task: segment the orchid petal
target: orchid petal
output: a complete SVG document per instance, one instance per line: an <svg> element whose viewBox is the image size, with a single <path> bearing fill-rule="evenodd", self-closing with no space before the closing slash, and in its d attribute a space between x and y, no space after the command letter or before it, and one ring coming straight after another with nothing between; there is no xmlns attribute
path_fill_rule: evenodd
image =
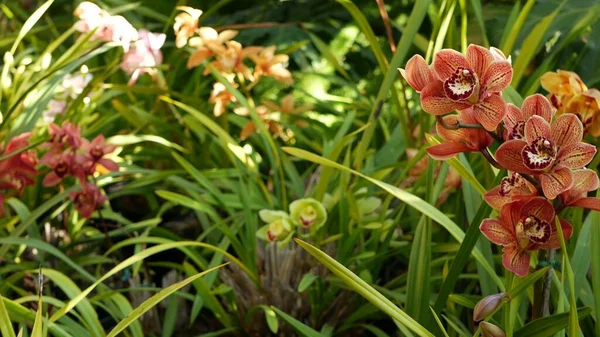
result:
<svg viewBox="0 0 600 337"><path fill-rule="evenodd" d="M530 216L534 216L543 221L551 223L554 219L555 213L553 205L546 199L541 197L533 198L522 206L520 212L520 218Z"/></svg>
<svg viewBox="0 0 600 337"><path fill-rule="evenodd" d="M446 160L451 158L455 156L456 154L464 152L470 152L474 150L464 143L460 142L456 142L450 141L452 142L446 142L428 147L426 150L429 155L436 160Z"/></svg>
<svg viewBox="0 0 600 337"><path fill-rule="evenodd" d="M529 270L530 256L524 251L520 249L514 245L510 245L503 248L503 252L502 259L504 267L511 271L515 274L520 277L524 277L528 274Z"/></svg>
<svg viewBox="0 0 600 337"><path fill-rule="evenodd" d="M599 198L591 197L585 197L579 199L569 206L580 207L587 209L598 211L600 211L600 200Z"/></svg>
<svg viewBox="0 0 600 337"><path fill-rule="evenodd" d="M503 205L507 204L511 201L511 197L509 196L503 196L499 194L499 191L501 187L500 185L499 185L486 192L483 197L486 202L493 208L497 210L501 209Z"/></svg>
<svg viewBox="0 0 600 337"><path fill-rule="evenodd" d="M547 98L540 94L534 94L524 99L522 106L522 111L525 122L531 117L535 115L541 116L545 120L549 123L551 120L554 113L554 109L551 103Z"/></svg>
<svg viewBox="0 0 600 337"><path fill-rule="evenodd" d="M534 173L524 165L522 154L522 150L527 144L524 140L514 140L510 140L502 144L496 151L495 155L498 162L502 167L508 170L520 173L529 174Z"/></svg>
<svg viewBox="0 0 600 337"><path fill-rule="evenodd" d="M583 135L583 126L581 122L577 116L573 114L564 114L559 117L553 122L551 126L552 130L552 139L556 146L560 148L568 145L577 143L582 141Z"/></svg>
<svg viewBox="0 0 600 337"><path fill-rule="evenodd" d="M437 80L425 86L421 92L421 104L424 111L436 115L443 115L451 112L455 110L460 110L468 108L470 106L465 103L455 102L449 99L446 95L443 88L443 83Z"/></svg>
<svg viewBox="0 0 600 337"><path fill-rule="evenodd" d="M518 122L527 120L526 119L521 109L510 103L508 103L506 107L507 112L504 119L505 125L507 128L511 128L515 126Z"/></svg>
<svg viewBox="0 0 600 337"><path fill-rule="evenodd" d="M581 168L590 163L594 157L597 151L596 147L594 145L581 142L573 144L561 148L558 153L557 159L557 163L572 169L576 169Z"/></svg>
<svg viewBox="0 0 600 337"><path fill-rule="evenodd" d="M513 72L512 65L507 61L493 61L489 66L481 80L483 91L491 93L500 92L504 89L509 86L512 80Z"/></svg>
<svg viewBox="0 0 600 337"><path fill-rule="evenodd" d="M551 172L540 175L540 182L545 196L549 199L554 199L560 194L568 190L573 184L573 179L570 168L563 167L563 168L556 169Z"/></svg>
<svg viewBox="0 0 600 337"><path fill-rule="evenodd" d="M406 69L398 69L402 75L413 89L418 92L422 91L424 87L428 84L437 80L435 73L433 71L423 58L423 57L419 55L415 55L408 61L406 65Z"/></svg>
<svg viewBox="0 0 600 337"><path fill-rule="evenodd" d="M495 244L500 245L506 246L511 244L515 242L514 233L510 230L500 221L496 219L491 219L487 218L489 219L484 219L480 226L480 230L489 240Z"/></svg>
<svg viewBox="0 0 600 337"><path fill-rule="evenodd" d="M490 64L494 61L494 58L489 50L483 47L474 44L470 44L467 49L466 56L469 63L474 72L480 76L485 73Z"/></svg>
<svg viewBox="0 0 600 337"><path fill-rule="evenodd" d="M506 114L506 103L502 97L498 94L494 94L481 101L473 107L473 112L474 116L477 120L486 130L490 131L494 131L499 125Z"/></svg>
<svg viewBox="0 0 600 337"><path fill-rule="evenodd" d="M554 219L552 221L553 229L548 242L543 244L539 244L535 245L535 249L556 249L561 247L560 239L558 235L558 231L555 227ZM564 237L567 242L572 235L573 229L571 224L564 219L560 219L561 227Z"/></svg>
<svg viewBox="0 0 600 337"><path fill-rule="evenodd" d="M525 126L525 137L528 143L533 143L536 139L540 138L549 139L551 136L551 126L544 118L540 116L535 115L530 117Z"/></svg>
<svg viewBox="0 0 600 337"><path fill-rule="evenodd" d="M434 60L432 66L439 79L443 81L452 76L459 67L469 69L470 67L466 57L462 54L454 50L450 49L443 49L435 55Z"/></svg>

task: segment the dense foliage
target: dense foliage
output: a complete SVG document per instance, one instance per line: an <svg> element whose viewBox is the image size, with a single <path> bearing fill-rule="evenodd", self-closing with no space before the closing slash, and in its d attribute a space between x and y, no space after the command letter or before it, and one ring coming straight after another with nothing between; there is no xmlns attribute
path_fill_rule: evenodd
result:
<svg viewBox="0 0 600 337"><path fill-rule="evenodd" d="M1 337L226 336L600 336L600 209L597 148L600 129L600 27L600 2L585 0L470 1L458 0L139 1L5 0L0 4L2 67L0 74L0 329Z"/></svg>

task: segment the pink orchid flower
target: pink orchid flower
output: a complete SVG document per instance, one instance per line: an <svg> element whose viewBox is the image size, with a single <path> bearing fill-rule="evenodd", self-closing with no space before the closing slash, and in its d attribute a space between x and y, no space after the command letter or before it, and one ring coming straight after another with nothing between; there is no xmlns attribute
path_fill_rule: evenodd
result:
<svg viewBox="0 0 600 337"><path fill-rule="evenodd" d="M156 67L162 63L163 57L161 50L160 50L166 39L166 35L153 33L143 29L138 32L139 40L135 43L134 47L124 54L122 62L120 66L127 74L132 75L127 85L132 85L136 83L138 79L142 74L146 73L155 78L157 73Z"/></svg>
<svg viewBox="0 0 600 337"><path fill-rule="evenodd" d="M96 185L87 183L83 183L80 191L72 192L69 195L75 207L82 217L87 218L91 217L94 211L99 208L99 206L107 200L106 196L103 195L100 190Z"/></svg>

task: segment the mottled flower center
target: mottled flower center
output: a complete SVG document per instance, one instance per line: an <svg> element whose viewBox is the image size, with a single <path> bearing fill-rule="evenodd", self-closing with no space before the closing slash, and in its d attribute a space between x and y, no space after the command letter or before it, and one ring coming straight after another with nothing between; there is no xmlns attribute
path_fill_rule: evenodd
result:
<svg viewBox="0 0 600 337"><path fill-rule="evenodd" d="M512 173L511 175L502 179L500 186L499 194L502 196L509 196L515 194L525 194L529 193L525 179L517 173Z"/></svg>
<svg viewBox="0 0 600 337"><path fill-rule="evenodd" d="M283 226L282 220L278 220L269 224L269 228L267 232L267 234L269 241L275 241L284 233L285 229L284 224Z"/></svg>
<svg viewBox="0 0 600 337"><path fill-rule="evenodd" d="M474 72L470 69L459 67L451 77L447 79L444 83L444 90L448 98L455 101L459 101L468 99L474 93L477 83L477 79Z"/></svg>
<svg viewBox="0 0 600 337"><path fill-rule="evenodd" d="M522 152L522 156L524 161L525 166L532 170L543 170L550 167L553 163L556 157L557 149L551 140L543 137L539 137L530 144L524 147Z"/></svg>
<svg viewBox="0 0 600 337"><path fill-rule="evenodd" d="M524 139L525 137L525 122L523 121L518 121L512 129L508 136L509 140L516 139Z"/></svg>
<svg viewBox="0 0 600 337"><path fill-rule="evenodd" d="M54 171L57 176L61 178L65 176L68 172L69 171L69 167L67 163L65 161L61 161L55 166Z"/></svg>
<svg viewBox="0 0 600 337"><path fill-rule="evenodd" d="M524 217L517 223L515 227L516 233L517 238L521 249L526 249L529 245L530 241L537 244L543 244L548 242L550 238L552 230L550 223L545 221L541 220L535 216L530 215L525 217Z"/></svg>
<svg viewBox="0 0 600 337"><path fill-rule="evenodd" d="M303 225L307 227L311 225L317 218L317 212L313 207L309 205L310 206L306 206L300 215L300 217L302 224Z"/></svg>
<svg viewBox="0 0 600 337"><path fill-rule="evenodd" d="M102 148L98 146L94 146L89 152L93 159L96 160L100 159L104 154Z"/></svg>

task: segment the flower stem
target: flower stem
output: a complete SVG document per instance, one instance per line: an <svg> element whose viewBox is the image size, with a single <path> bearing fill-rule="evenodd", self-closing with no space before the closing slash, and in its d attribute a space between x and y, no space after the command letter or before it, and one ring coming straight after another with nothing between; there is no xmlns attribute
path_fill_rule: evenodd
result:
<svg viewBox="0 0 600 337"><path fill-rule="evenodd" d="M542 306L542 317L550 315L550 310L549 306L551 290L551 283L553 270L553 264L549 262L549 268L546 273L544 283L543 293ZM546 256L546 261L552 262L555 256L555 249L550 249Z"/></svg>
<svg viewBox="0 0 600 337"><path fill-rule="evenodd" d="M504 169L503 168L495 159L489 151L488 148L485 148L480 151L490 164L496 168L500 169Z"/></svg>

